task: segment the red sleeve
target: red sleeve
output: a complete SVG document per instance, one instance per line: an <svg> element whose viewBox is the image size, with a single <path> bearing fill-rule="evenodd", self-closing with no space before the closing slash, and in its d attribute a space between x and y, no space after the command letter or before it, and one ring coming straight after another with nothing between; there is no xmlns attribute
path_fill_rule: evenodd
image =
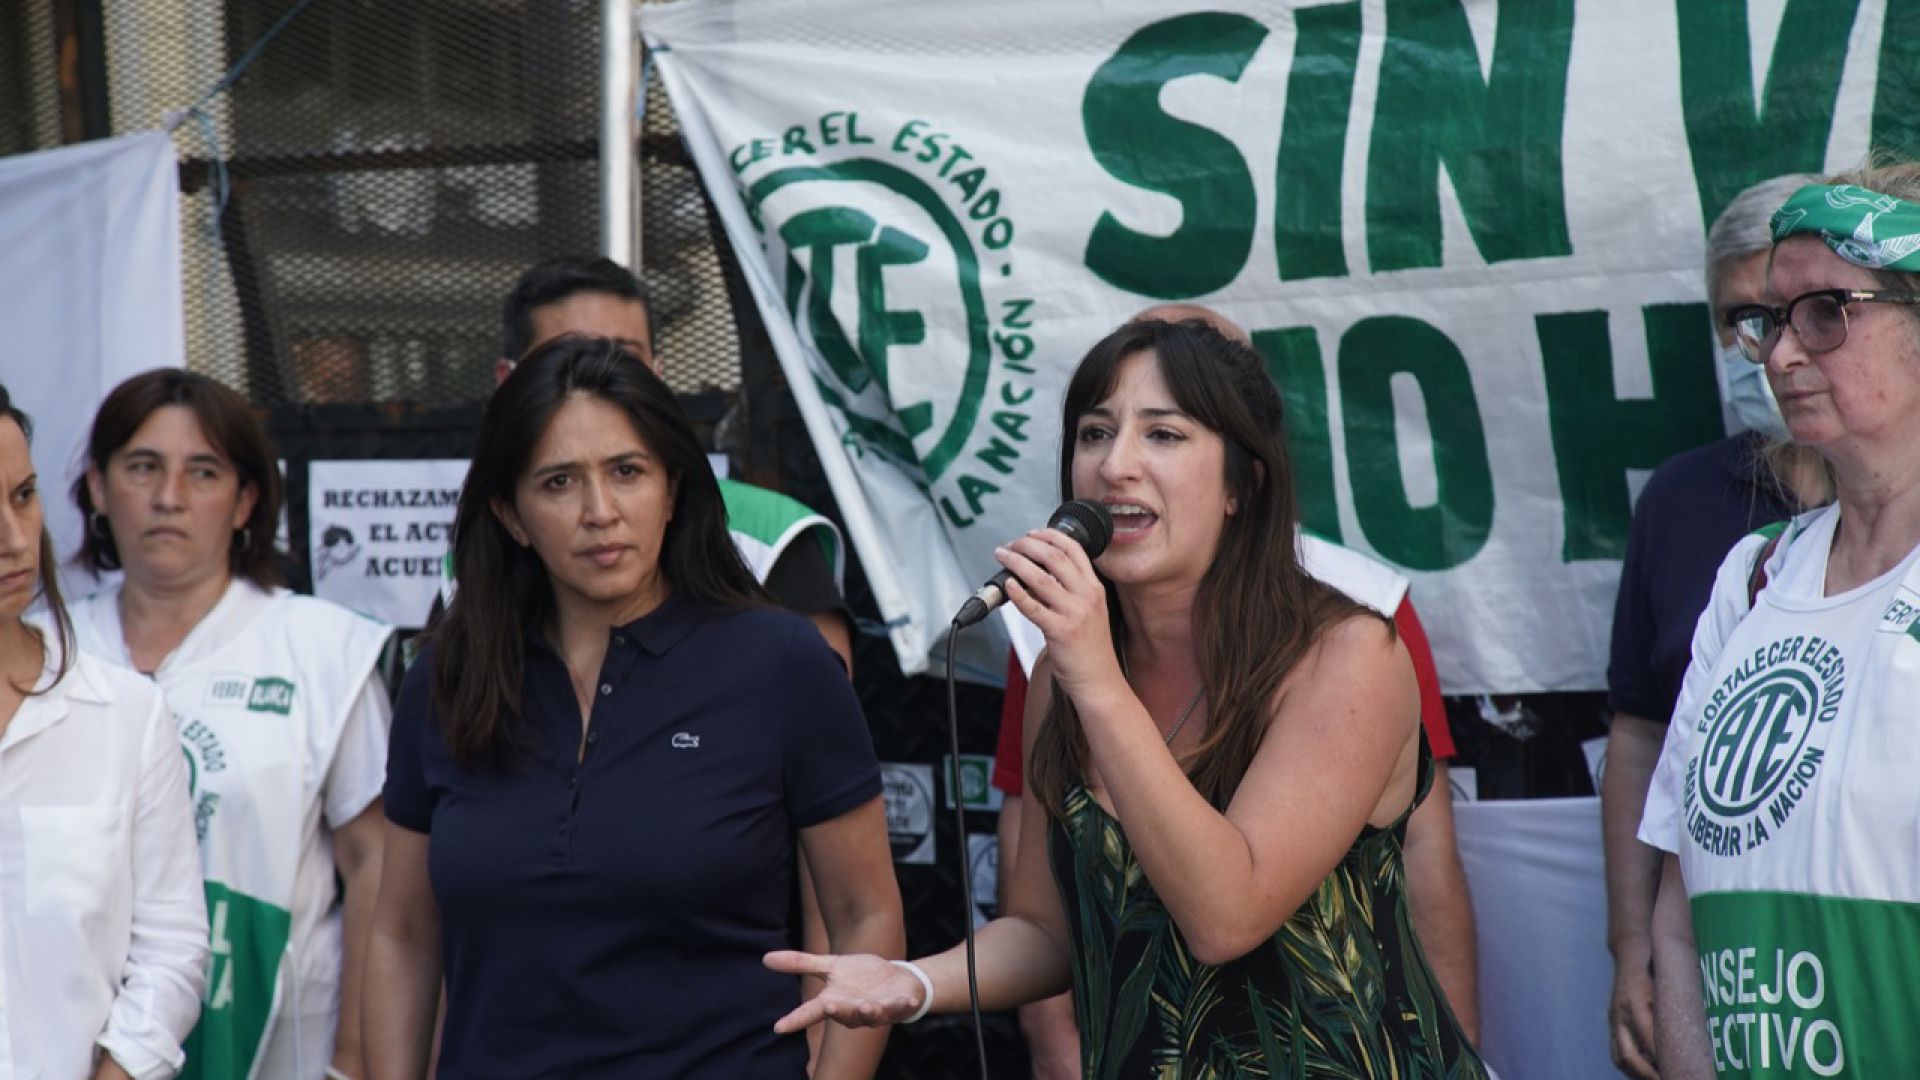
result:
<svg viewBox="0 0 1920 1080"><path fill-rule="evenodd" d="M1410 599L1404 599L1396 612L1394 619L1397 631L1407 648L1413 664L1420 693L1422 721L1433 756L1438 760L1452 759L1457 753L1451 737L1440 687L1429 641Z"/></svg>
<svg viewBox="0 0 1920 1080"><path fill-rule="evenodd" d="M1017 655L1010 650L1005 694L1001 713L995 761L991 781L992 785L1008 796L1021 797L1024 791L1022 752L1022 726L1028 683Z"/></svg>

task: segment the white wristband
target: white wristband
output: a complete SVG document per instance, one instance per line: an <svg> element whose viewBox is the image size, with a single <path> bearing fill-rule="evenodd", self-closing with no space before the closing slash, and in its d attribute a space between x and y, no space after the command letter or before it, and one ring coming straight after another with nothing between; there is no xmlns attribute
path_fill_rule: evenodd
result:
<svg viewBox="0 0 1920 1080"><path fill-rule="evenodd" d="M930 978L919 966L909 961L892 959L891 964L909 973L921 984L923 991L923 1001L914 1013L898 1023L903 1024L912 1024L926 1016L932 1006L934 995L934 988Z"/></svg>

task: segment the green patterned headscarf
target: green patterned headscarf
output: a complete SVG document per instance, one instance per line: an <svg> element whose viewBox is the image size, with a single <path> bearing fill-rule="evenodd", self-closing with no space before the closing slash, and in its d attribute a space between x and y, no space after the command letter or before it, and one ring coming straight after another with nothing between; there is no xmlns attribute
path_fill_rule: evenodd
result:
<svg viewBox="0 0 1920 1080"><path fill-rule="evenodd" d="M1804 234L1818 235L1840 258L1867 269L1920 272L1920 205L1851 185L1812 185L1799 189L1771 218L1772 237L1776 244L1791 235Z"/></svg>

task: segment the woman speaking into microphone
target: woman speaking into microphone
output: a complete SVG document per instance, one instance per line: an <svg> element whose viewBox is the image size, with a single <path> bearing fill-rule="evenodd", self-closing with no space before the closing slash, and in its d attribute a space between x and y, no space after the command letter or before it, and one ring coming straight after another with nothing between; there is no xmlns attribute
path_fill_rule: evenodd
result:
<svg viewBox="0 0 1920 1080"><path fill-rule="evenodd" d="M1087 1078L1230 1075L1484 1077L1485 1068L1456 1023L1414 937L1404 899L1401 842L1406 819L1431 778L1413 669L1390 624L1303 572L1292 544L1296 515L1278 394L1257 353L1199 322L1131 322L1094 345L1065 390L1060 478L1063 497L1098 500L1114 517L1112 542L1096 560L1055 530L1037 530L998 550L1011 601L1047 636L1027 704L1025 762L1030 792L1045 812L1026 814L1004 915L978 933L978 982L982 1009L1007 1008L1072 988ZM957 948L912 965L863 956L769 955L771 968L824 975L825 991L780 1021L783 1032L830 1018L846 1024L885 1024L968 1007L966 960Z"/></svg>

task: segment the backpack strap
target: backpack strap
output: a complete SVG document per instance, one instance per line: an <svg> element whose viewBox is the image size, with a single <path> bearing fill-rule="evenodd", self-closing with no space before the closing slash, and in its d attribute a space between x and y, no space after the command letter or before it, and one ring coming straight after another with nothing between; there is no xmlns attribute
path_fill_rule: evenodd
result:
<svg viewBox="0 0 1920 1080"><path fill-rule="evenodd" d="M1758 595L1766 586L1769 580L1766 566L1779 547L1789 522L1777 522L1755 531L1768 539L1758 553L1749 576L1747 591L1748 609L1752 609Z"/></svg>

